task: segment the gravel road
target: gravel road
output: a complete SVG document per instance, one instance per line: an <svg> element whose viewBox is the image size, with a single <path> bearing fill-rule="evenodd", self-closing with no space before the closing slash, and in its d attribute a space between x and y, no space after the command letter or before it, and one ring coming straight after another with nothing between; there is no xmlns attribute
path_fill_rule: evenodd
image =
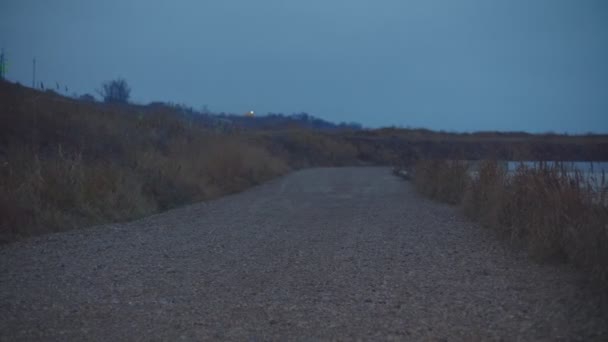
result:
<svg viewBox="0 0 608 342"><path fill-rule="evenodd" d="M566 266L534 263L522 251L499 239L495 234L467 221L453 208L418 197L408 183L391 175L389 168L323 168L300 171L239 194L206 203L193 205L125 224L117 224L39 237L0 247L0 340L118 341L129 340L239 340L243 341L300 340L608 340L608 322L591 290L582 287L581 274Z"/></svg>

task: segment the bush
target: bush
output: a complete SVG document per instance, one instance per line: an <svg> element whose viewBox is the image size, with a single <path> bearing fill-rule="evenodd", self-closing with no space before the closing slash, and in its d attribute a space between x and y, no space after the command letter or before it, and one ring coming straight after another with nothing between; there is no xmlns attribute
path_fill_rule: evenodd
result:
<svg viewBox="0 0 608 342"><path fill-rule="evenodd" d="M119 78L119 79L108 81L102 84L102 89L99 93L103 98L105 103L127 103L129 99L131 90L127 83L124 79Z"/></svg>
<svg viewBox="0 0 608 342"><path fill-rule="evenodd" d="M80 96L79 95L78 99L85 102L95 102L95 97L93 95L89 94L84 94Z"/></svg>

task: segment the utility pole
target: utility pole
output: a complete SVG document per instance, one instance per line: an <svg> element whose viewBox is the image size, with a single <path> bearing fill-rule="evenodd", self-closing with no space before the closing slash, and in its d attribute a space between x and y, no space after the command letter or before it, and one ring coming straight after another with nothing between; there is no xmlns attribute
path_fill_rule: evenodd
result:
<svg viewBox="0 0 608 342"><path fill-rule="evenodd" d="M2 49L0 53L0 80L2 80L5 78L6 68L6 63L4 53L4 49Z"/></svg>
<svg viewBox="0 0 608 342"><path fill-rule="evenodd" d="M32 88L36 89L36 60L34 57L33 62L33 75L32 84Z"/></svg>

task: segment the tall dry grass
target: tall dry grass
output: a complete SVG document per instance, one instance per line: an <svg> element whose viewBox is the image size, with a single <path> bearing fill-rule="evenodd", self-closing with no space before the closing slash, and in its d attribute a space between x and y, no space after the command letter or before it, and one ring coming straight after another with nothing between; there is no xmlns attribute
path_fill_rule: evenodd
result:
<svg viewBox="0 0 608 342"><path fill-rule="evenodd" d="M132 219L185 204L214 198L226 194L236 192L287 172L289 168L285 162L274 157L263 149L232 138L220 137L188 144L182 141L171 141L165 153L152 149L132 151L133 159L118 161L106 158L88 160L80 153L63 152L60 148L43 154L26 148L14 148L8 151L5 162L0 166L0 239L8 241L21 237L71 229L94 224Z"/></svg>
<svg viewBox="0 0 608 342"><path fill-rule="evenodd" d="M134 106L85 103L0 82L0 241L11 241L22 237L72 229L95 224L132 219L185 204L215 198L222 195L239 191L287 172L290 168L286 161L274 155L259 141L247 135L219 134L214 130L182 117L177 113Z"/></svg>
<svg viewBox="0 0 608 342"><path fill-rule="evenodd" d="M47 232L71 229L77 226L137 217L152 212L156 209L153 199L147 198L142 193L143 184L140 177L130 170L113 163L99 160L86 162L81 155L64 152L59 148L55 151L49 152L43 157L29 148L11 148L7 154L7 159L0 168L0 237L4 240L11 240L17 237L41 234Z"/></svg>
<svg viewBox="0 0 608 342"><path fill-rule="evenodd" d="M11 241L23 237L116 221L128 220L193 202L202 201L237 192L283 174L294 168L317 166L356 165L358 156L358 149L338 135L301 129L267 132L245 131L237 128L219 131L202 120L186 116L169 106L112 105L78 101L47 92L42 92L0 81L0 241Z"/></svg>
<svg viewBox="0 0 608 342"><path fill-rule="evenodd" d="M601 179L595 179L577 170L570 169L560 164L550 165L541 163L538 167L527 167L522 164L514 173L510 174L495 161L483 161L476 172L464 173L467 180L463 181L462 169L454 166L453 162L441 161L427 162L419 162L415 179L416 187L421 193L446 202L460 205L467 216L486 226L507 234L518 241L524 241L533 257L540 260L556 260L567 261L586 270L601 284L608 287L608 184L602 174Z"/></svg>
<svg viewBox="0 0 608 342"><path fill-rule="evenodd" d="M462 197L469 183L469 178L467 174L467 163L462 161L442 160L420 160L414 165L415 185L417 191L431 198L452 204L456 204L460 203Z"/></svg>

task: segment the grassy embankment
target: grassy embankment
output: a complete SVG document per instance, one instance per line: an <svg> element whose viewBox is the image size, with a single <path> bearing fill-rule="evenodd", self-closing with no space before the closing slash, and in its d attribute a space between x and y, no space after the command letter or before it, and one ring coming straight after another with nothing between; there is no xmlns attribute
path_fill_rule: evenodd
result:
<svg viewBox="0 0 608 342"><path fill-rule="evenodd" d="M334 135L298 130L277 133L267 132L220 132L212 127L192 120L168 108L90 103L73 100L50 93L45 93L0 81L0 241L10 241L23 237L96 224L133 219L178 206L237 192L285 173L291 169L316 165L341 165L357 163L357 152L355 146Z"/></svg>
<svg viewBox="0 0 608 342"><path fill-rule="evenodd" d="M566 261L586 270L601 284L608 287L608 183L603 174L597 179L593 179L576 170L570 170L560 165L542 165L538 168L520 167L513 174L509 174L494 161L481 161L476 177L471 177L467 170L467 166L464 162L441 160L427 160L416 163L414 182L416 189L424 195L447 203L459 205L467 216L518 241L525 242L531 255L540 260L551 260Z"/></svg>

